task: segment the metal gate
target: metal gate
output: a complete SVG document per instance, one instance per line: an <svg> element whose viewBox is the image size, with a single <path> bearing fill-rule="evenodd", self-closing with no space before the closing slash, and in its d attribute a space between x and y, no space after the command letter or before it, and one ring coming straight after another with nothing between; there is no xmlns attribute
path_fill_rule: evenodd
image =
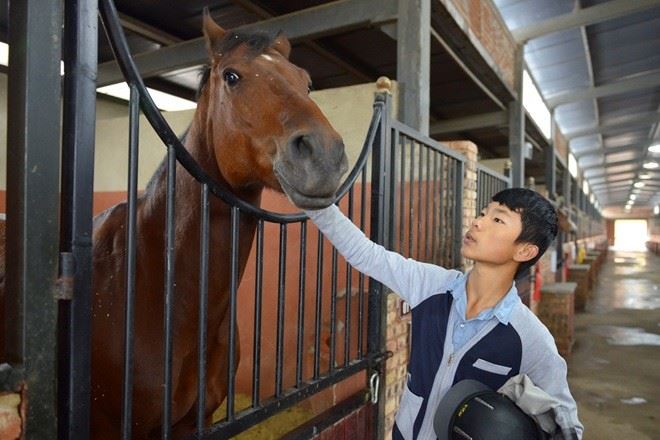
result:
<svg viewBox="0 0 660 440"><path fill-rule="evenodd" d="M230 318L226 414L217 424L205 429L204 413L206 325L199 325L197 437L204 438L228 438L323 389L361 372L379 378L384 357L384 289L380 284L357 274L332 249L329 265L330 282L323 285L324 237L309 237L306 217L301 214L276 214L245 203L208 176L191 157L155 107L132 60L112 0L72 0L64 3L64 104L62 156L59 274L55 283L55 261L42 266L45 302L34 302L34 286L22 289L18 303L7 304L17 321L7 324L12 338L7 359L13 366L2 369L0 379L4 388L16 388L23 384L53 394L57 382L58 407L49 406L53 399L43 398L44 411L37 410L35 399L31 399L26 427L28 435L52 436L55 419L59 438L81 439L90 436L90 336L91 330L93 154L95 114L95 85L97 54L97 8L131 92L129 108L129 157L125 312L122 438L131 438L133 315L135 296L135 258L138 142L138 120L140 108L167 148L166 272L164 326L163 438L171 438L172 362L172 332L175 260L173 255L175 198L174 170L179 162L198 182L202 209L200 245L200 322L204 324L207 314L207 283L210 197L217 197L231 207L232 243L239 241L238 220L246 214L257 219L254 302L256 317L261 314L263 264L265 257L278 260L278 305L275 338L275 391L264 399L260 390L260 343L263 333L259 319L255 319L252 399L248 409L235 409L235 366L238 274L236 246L231 259ZM375 97L374 110L361 156L338 192L338 202L345 206L349 216L376 241L407 256L459 268L462 221L462 190L465 158L390 118L389 96L383 92ZM300 255L295 269L298 280L296 361L293 385L285 386L284 357L285 303L287 255ZM313 269L306 258L313 246L316 251L313 376L303 375L303 350L306 284L304 273ZM319 350L324 300L328 303L330 316L329 361L323 366ZM280 246L277 255L263 255L264 229L276 224ZM26 277L28 268L8 265L7 278L9 288ZM348 294L342 311L337 308L339 288L357 291L355 314ZM9 249L20 249L25 255L38 254L42 249L27 249L25 236L10 239ZM41 14L32 1L26 6L16 7L10 18ZM15 66L15 76L25 75L27 81L39 81L25 66ZM287 237L293 233L300 237L298 249L287 249ZM335 320L342 313L346 330L339 338ZM384 393L383 386L373 398L382 410ZM57 332L58 352L55 356L53 340L42 335ZM45 33L58 34L58 24L55 19ZM59 16L58 2L52 2L49 14ZM54 103L59 100L59 89L49 90ZM49 120L55 125L60 119L53 115ZM25 35L36 27L25 25ZM379 417L370 417L376 425ZM57 356L57 370L52 364Z"/></svg>
<svg viewBox="0 0 660 440"><path fill-rule="evenodd" d="M511 186L511 182L510 178L489 169L481 165L477 165L477 210L476 214L486 207L496 193Z"/></svg>

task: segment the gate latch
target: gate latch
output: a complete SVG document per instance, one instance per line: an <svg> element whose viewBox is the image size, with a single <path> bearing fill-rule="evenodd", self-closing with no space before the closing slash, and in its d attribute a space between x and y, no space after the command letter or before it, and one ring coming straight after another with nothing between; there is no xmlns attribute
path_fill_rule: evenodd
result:
<svg viewBox="0 0 660 440"><path fill-rule="evenodd" d="M378 404L379 387L380 377L378 372L373 372L370 377L369 382L369 386L370 400L373 405Z"/></svg>
<svg viewBox="0 0 660 440"><path fill-rule="evenodd" d="M75 271L73 254L70 252L61 252L59 256L59 276L56 282L55 289L55 298L58 300L71 300L73 297L73 293L74 275Z"/></svg>

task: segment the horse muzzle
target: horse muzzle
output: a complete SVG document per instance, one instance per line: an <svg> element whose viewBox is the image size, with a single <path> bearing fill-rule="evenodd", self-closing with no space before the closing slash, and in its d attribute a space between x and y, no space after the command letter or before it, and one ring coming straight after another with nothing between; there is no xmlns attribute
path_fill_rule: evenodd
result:
<svg viewBox="0 0 660 440"><path fill-rule="evenodd" d="M314 135L297 136L290 141L285 149L273 165L273 170L284 192L297 207L304 209L319 209L328 206L334 202L337 189L341 183L341 178L346 172L348 168L348 162L341 139L324 144Z"/></svg>

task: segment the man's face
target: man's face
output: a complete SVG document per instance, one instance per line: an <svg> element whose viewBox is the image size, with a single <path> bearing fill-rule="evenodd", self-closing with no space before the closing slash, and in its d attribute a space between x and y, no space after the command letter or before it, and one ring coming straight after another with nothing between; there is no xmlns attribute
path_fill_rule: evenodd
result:
<svg viewBox="0 0 660 440"><path fill-rule="evenodd" d="M515 243L522 230L522 224L520 214L497 202L491 202L473 221L463 240L461 250L463 256L476 261L486 263L502 264L516 259L517 252L523 244Z"/></svg>

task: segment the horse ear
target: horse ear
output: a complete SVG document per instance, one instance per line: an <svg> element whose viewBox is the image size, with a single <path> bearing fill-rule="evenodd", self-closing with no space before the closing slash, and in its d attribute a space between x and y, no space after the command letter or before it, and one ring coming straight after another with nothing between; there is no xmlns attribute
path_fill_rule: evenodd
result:
<svg viewBox="0 0 660 440"><path fill-rule="evenodd" d="M207 7L205 7L203 14L203 31L206 41L207 50L211 59L216 53L215 49L220 40L223 38L226 33L225 29L218 25L211 16Z"/></svg>
<svg viewBox="0 0 660 440"><path fill-rule="evenodd" d="M291 51L291 45L288 39L281 30L277 35L273 43L272 47L277 51L283 56L288 59Z"/></svg>

